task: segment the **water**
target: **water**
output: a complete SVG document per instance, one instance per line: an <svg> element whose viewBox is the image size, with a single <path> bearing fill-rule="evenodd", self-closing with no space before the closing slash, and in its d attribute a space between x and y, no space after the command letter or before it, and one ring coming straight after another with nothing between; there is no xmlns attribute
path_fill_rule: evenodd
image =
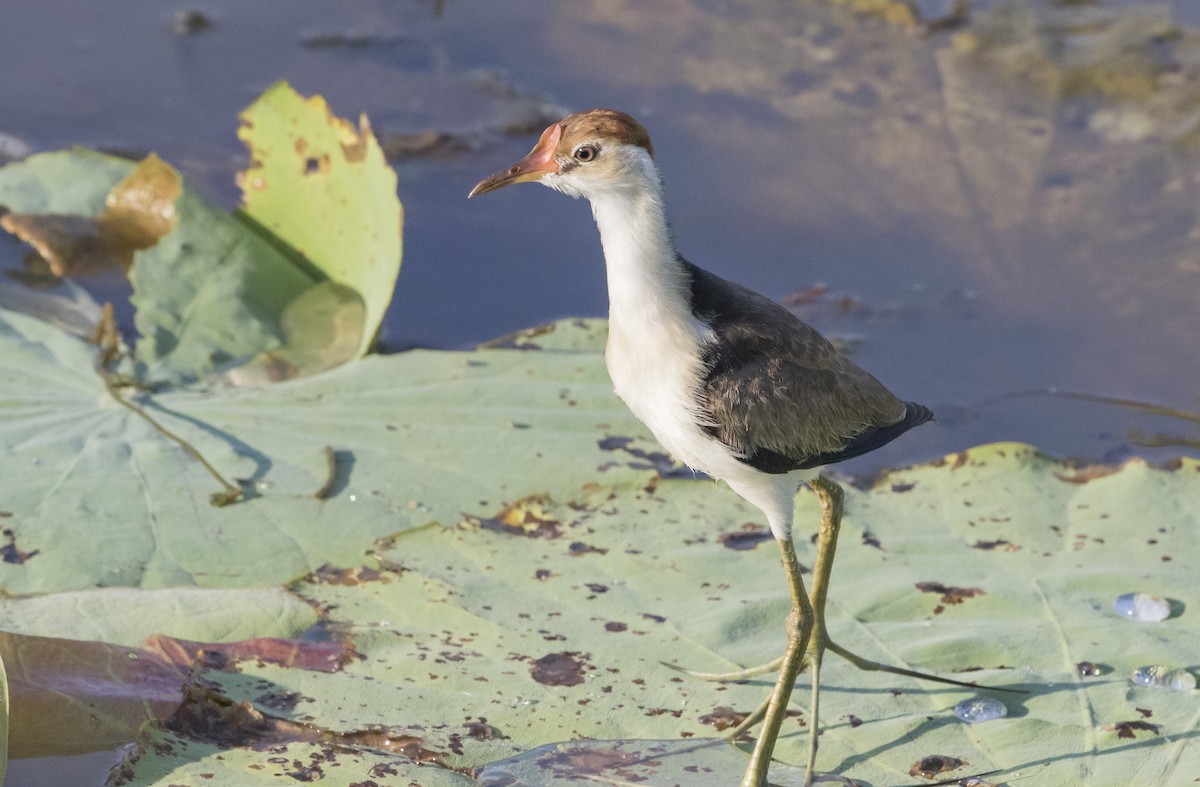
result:
<svg viewBox="0 0 1200 787"><path fill-rule="evenodd" d="M994 720L1006 716L1008 711L1006 706L1001 702L992 698L972 698L959 702L954 709L954 713L962 722L970 724L976 724Z"/></svg>
<svg viewBox="0 0 1200 787"><path fill-rule="evenodd" d="M1114 601L1114 610L1118 615L1137 622L1160 622L1170 617L1171 611L1169 602L1162 597L1140 592L1123 594Z"/></svg>
<svg viewBox="0 0 1200 787"><path fill-rule="evenodd" d="M1132 681L1135 685L1166 688L1178 691L1193 691L1197 686L1197 681L1195 676L1187 670L1170 668L1160 665L1150 665L1137 668L1133 673Z"/></svg>
<svg viewBox="0 0 1200 787"><path fill-rule="evenodd" d="M237 201L233 176L247 161L235 134L237 113L271 82L285 76L303 93L321 92L343 117L366 111L380 135L446 131L464 142L427 155L396 158L407 217L404 267L381 335L387 347L463 347L556 317L605 314L606 294L599 246L586 205L531 185L467 203L465 193L481 177L512 163L529 149L538 132L500 133L519 108L537 100L569 111L603 104L632 111L651 129L666 182L668 211L682 251L698 263L780 299L822 283L829 293L795 310L836 337L857 337L856 358L898 393L933 406L939 421L843 467L851 473L918 461L993 440L1025 440L1056 454L1099 460L1198 454L1194 423L1131 406L1046 393L1053 388L1195 410L1200 368L1190 361L1200 329L1200 243L1195 241L1198 163L1172 145L1136 134L1148 123L1124 103L1101 111L1087 102L1042 105L1000 92L960 63L941 73L946 36L918 37L822 3L668 4L373 0L344 3L211 0L202 7L212 26L182 36L173 29L184 2L155 5L123 0L61 12L42 0L8 0L0 36L0 135L37 150L80 144L136 152L157 151L202 192L228 207ZM1200 3L1178 0L1162 9L1182 25L1200 23ZM969 123L976 115L1000 121L1003 146ZM1034 48L1077 52L1105 36ZM0 267L19 262L20 247L0 242ZM120 296L120 286L97 279L98 297ZM977 18L996 2L971 4Z"/></svg>

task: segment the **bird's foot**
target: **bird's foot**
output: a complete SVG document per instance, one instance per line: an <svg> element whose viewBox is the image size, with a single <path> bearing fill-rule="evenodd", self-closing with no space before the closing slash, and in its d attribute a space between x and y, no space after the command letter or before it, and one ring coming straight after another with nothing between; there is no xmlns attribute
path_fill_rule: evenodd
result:
<svg viewBox="0 0 1200 787"><path fill-rule="evenodd" d="M707 672L690 669L666 662L660 662L665 666L684 674L701 680L715 682L737 682L750 679L765 674L777 672L783 663L783 656L768 663L729 672Z"/></svg>
<svg viewBox="0 0 1200 787"><path fill-rule="evenodd" d="M814 670L814 697L817 691L817 680L821 645L814 651L810 649L814 634L823 633L823 626L815 625L814 610L802 581L794 544L789 540L779 542L793 601L793 607L786 623L787 649L781 663L776 683L762 713L762 725L740 787L766 787L768 770L782 723L787 714L787 707L798 673L807 666ZM816 718L814 713L810 734L814 739L809 748L815 747ZM811 760L805 779L806 787L812 784ZM818 654L815 661L810 657L814 653Z"/></svg>
<svg viewBox="0 0 1200 787"><path fill-rule="evenodd" d="M974 682L967 682L909 669L890 665L868 659L852 652L834 642L826 636L824 640L824 647L860 669L866 671L878 671L923 680L973 689L983 688L993 691L1024 694L1030 693L1026 690L1010 688L982 686Z"/></svg>

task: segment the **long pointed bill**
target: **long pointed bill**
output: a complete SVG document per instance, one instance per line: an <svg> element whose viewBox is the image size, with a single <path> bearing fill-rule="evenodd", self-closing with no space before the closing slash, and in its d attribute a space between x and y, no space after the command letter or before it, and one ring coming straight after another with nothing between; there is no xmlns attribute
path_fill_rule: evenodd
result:
<svg viewBox="0 0 1200 787"><path fill-rule="evenodd" d="M554 153L563 129L556 123L545 130L530 153L507 170L492 175L479 182L469 193L468 199L512 184L539 180L547 174L560 172L560 166L554 158Z"/></svg>

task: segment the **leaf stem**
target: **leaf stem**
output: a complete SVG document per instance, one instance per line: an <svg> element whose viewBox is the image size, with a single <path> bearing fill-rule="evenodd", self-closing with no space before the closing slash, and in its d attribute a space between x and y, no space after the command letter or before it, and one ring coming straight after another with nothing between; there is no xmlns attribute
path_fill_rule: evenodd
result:
<svg viewBox="0 0 1200 787"><path fill-rule="evenodd" d="M106 302L93 336L93 343L99 347L95 369L103 381L108 392L115 401L140 416L164 437L176 443L204 467L223 487L223 491L214 493L210 497L211 504L220 508L243 499L243 490L225 479L204 457L200 452L184 439L169 430L153 418L140 406L121 395L120 388L129 386L132 382L124 376L110 371L107 367L120 356L120 345L112 305Z"/></svg>

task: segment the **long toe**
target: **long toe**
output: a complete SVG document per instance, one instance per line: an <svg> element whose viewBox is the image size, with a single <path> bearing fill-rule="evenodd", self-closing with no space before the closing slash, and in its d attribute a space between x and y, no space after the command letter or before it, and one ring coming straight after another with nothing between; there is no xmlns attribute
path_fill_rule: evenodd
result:
<svg viewBox="0 0 1200 787"><path fill-rule="evenodd" d="M783 663L782 656L771 662L734 671L717 673L693 670L665 662L660 662L665 666L694 678L706 681L719 682L736 682L746 680L766 674L777 672Z"/></svg>

